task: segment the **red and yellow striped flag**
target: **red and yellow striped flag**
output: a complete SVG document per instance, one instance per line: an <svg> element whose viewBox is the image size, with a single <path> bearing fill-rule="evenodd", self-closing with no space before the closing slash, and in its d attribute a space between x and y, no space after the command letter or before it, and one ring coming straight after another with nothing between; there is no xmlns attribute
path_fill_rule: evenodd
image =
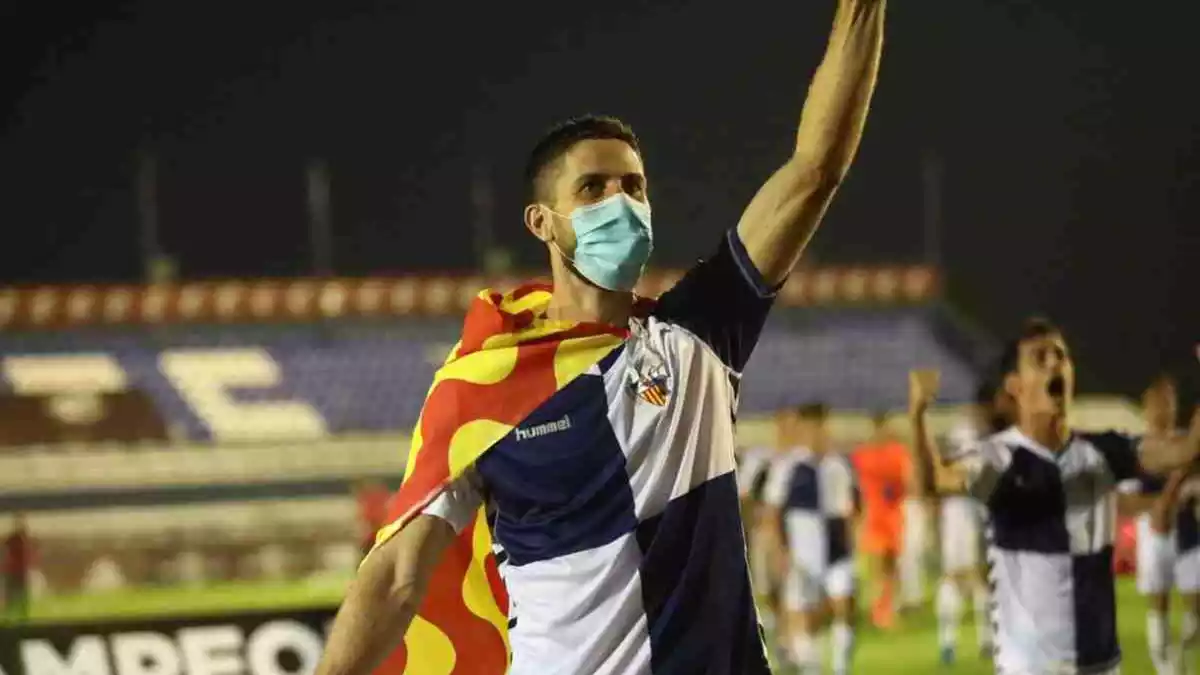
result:
<svg viewBox="0 0 1200 675"><path fill-rule="evenodd" d="M541 318L551 296L548 285L528 285L506 294L483 290L468 308L462 338L436 374L414 431L403 484L393 499L389 511L390 524L378 531L375 547L387 541L467 469L552 395L593 366L624 341L625 331L609 326ZM499 675L507 670L510 652L507 636L508 599L492 551L490 534L482 507L473 524L463 531L437 568L427 595L399 650L378 672L393 675Z"/></svg>

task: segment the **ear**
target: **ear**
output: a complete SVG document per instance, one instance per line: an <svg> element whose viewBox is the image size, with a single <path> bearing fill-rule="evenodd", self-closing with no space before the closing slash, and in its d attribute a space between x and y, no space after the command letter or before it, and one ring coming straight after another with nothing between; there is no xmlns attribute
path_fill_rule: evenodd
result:
<svg viewBox="0 0 1200 675"><path fill-rule="evenodd" d="M1010 373L1004 376L1004 391L1015 400L1018 396L1020 389L1020 382L1016 373Z"/></svg>
<svg viewBox="0 0 1200 675"><path fill-rule="evenodd" d="M546 209L541 205L535 203L526 205L523 216L526 228L537 238L542 242L547 243L553 239L552 224Z"/></svg>

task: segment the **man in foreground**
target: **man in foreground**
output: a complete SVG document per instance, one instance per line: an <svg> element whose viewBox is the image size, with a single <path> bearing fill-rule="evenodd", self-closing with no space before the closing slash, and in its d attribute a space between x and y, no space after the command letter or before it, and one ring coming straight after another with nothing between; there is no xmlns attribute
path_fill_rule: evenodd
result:
<svg viewBox="0 0 1200 675"><path fill-rule="evenodd" d="M1145 473L1161 473L1187 465L1200 455L1200 411L1195 415L1189 436L1183 439L1137 439L1117 432L1095 433L1072 432L1067 423L1074 391L1074 365L1062 331L1046 321L1031 320L1006 350L1002 363L1005 392L1013 399L1016 425L945 458L961 467L970 493L985 504L989 519L989 559L996 626L994 664L1003 675L1118 674L1122 655L1117 636L1113 545L1115 529L1115 489L1118 483ZM918 391L917 399L931 401L936 392Z"/></svg>
<svg viewBox="0 0 1200 675"><path fill-rule="evenodd" d="M554 286L526 286L507 294L482 292L468 312L462 340L437 375L418 424L404 484L393 501L392 523L382 530L335 620L319 675L366 675L405 638L408 671L580 675L650 673L768 673L768 667L750 588L733 466L735 388L778 289L792 270L850 166L863 128L881 54L885 0L840 0L826 56L814 76L789 160L766 182L711 257L696 265L650 309L632 295L652 246L650 193L637 140L627 126L611 118L576 119L555 129L534 148L527 171L530 193L524 224L548 249ZM503 549L504 579L497 573L490 537Z"/></svg>

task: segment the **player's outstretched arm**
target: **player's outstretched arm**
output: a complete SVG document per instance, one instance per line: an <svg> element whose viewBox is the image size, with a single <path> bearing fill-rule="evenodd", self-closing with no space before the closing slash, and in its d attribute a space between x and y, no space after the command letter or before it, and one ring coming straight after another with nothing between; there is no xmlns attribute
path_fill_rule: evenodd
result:
<svg viewBox="0 0 1200 675"><path fill-rule="evenodd" d="M909 419L912 432L916 471L918 481L917 490L923 494L932 490L936 483L937 467L942 462L937 445L927 424L927 411L935 396L939 385L939 372L930 370L916 370L909 373Z"/></svg>
<svg viewBox="0 0 1200 675"><path fill-rule="evenodd" d="M316 675L369 675L399 644L416 614L435 567L456 536L451 525L438 517L420 515L390 539L366 557L335 619L323 658L316 671Z"/></svg>
<svg viewBox="0 0 1200 675"><path fill-rule="evenodd" d="M858 147L876 80L882 49L886 0L839 0L826 53L811 82L801 117L792 156L760 189L743 214L738 226L738 234L755 266L769 284L776 285L788 276L820 222L837 188L848 171Z"/></svg>
<svg viewBox="0 0 1200 675"><path fill-rule="evenodd" d="M1200 458L1200 406L1197 406L1192 418L1188 434L1184 437L1160 438L1147 438L1142 441L1138 456L1141 467L1145 472L1162 474L1188 465Z"/></svg>

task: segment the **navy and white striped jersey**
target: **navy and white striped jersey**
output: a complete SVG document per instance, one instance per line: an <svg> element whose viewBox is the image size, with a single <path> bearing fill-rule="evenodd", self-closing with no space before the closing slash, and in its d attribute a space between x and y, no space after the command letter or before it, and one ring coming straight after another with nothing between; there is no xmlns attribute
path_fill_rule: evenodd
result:
<svg viewBox="0 0 1200 675"><path fill-rule="evenodd" d="M734 415L738 378L759 336L775 294L752 265L735 231L730 231L715 255L699 264L659 300L651 317L634 323L626 343L544 403L424 512L444 518L461 531L483 499L495 513L491 531L506 560L500 570L509 591L513 675L651 675L655 673L769 673L749 579L734 465Z"/></svg>
<svg viewBox="0 0 1200 675"><path fill-rule="evenodd" d="M821 573L833 565L849 558L852 551L849 524L856 502L853 469L845 456L832 453L818 455L801 446L777 458L771 467L764 493L764 502L781 509L784 530L792 557L814 573Z"/></svg>
<svg viewBox="0 0 1200 675"><path fill-rule="evenodd" d="M737 464L737 482L739 494L743 499L761 500L769 472L769 468L777 453L771 448L763 446L756 446L747 449L739 456Z"/></svg>
<svg viewBox="0 0 1200 675"><path fill-rule="evenodd" d="M989 518L988 560L996 635L996 665L998 673L1101 673L1116 667L1122 658L1117 636L1112 550L1115 532L1117 484L1139 474L1136 438L1117 433L1074 434L1066 448L1056 454L1013 428L983 439L957 458L966 471L970 491L986 505Z"/></svg>

